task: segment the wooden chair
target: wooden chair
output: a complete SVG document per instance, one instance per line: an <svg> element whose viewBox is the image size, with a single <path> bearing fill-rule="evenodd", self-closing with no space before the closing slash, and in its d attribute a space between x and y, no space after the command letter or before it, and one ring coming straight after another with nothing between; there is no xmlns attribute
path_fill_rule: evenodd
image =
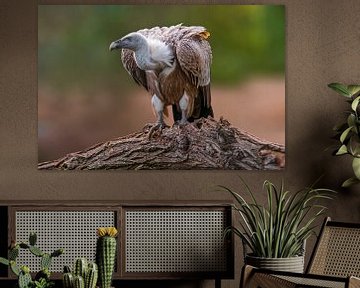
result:
<svg viewBox="0 0 360 288"><path fill-rule="evenodd" d="M330 218L326 218L323 225L305 274L286 272L282 272L260 269L247 265L243 268L240 287L245 288L259 288L290 287L309 287L352 288L360 287L360 223L351 223L333 222Z"/></svg>

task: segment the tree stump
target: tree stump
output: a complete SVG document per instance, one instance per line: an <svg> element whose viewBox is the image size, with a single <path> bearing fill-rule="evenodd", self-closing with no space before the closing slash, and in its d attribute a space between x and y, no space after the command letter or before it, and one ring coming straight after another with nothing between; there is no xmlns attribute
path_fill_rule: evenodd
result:
<svg viewBox="0 0 360 288"><path fill-rule="evenodd" d="M157 170L161 169L184 170L194 169L219 170L279 170L285 167L285 146L262 140L248 133L233 127L227 120L221 119L217 121L211 118L202 118L197 121L183 126L175 126L151 133L150 127L146 127L140 132L135 133L96 145L82 151L71 153L57 160L39 163L38 168L44 170L88 170L109 169L130 170Z"/></svg>

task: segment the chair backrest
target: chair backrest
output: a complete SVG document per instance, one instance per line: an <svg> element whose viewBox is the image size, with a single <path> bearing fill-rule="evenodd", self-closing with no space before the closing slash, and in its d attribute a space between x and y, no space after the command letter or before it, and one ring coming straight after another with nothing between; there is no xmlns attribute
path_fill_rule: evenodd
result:
<svg viewBox="0 0 360 288"><path fill-rule="evenodd" d="M312 256L311 257L307 271L307 273L322 275L337 276L353 276L360 277L360 223L353 223L333 222L330 218L326 218L322 228Z"/></svg>

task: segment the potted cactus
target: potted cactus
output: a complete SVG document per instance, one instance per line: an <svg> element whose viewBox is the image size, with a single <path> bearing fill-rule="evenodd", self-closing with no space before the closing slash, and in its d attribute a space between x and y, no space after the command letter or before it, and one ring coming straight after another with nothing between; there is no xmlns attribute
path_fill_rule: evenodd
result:
<svg viewBox="0 0 360 288"><path fill-rule="evenodd" d="M29 243L20 242L18 243L15 242L11 244L8 253L8 259L0 257L0 263L6 265L10 266L11 271L18 277L18 288L48 288L53 286L54 284L50 279L50 266L54 257L57 257L63 254L63 249L58 249L51 253L47 253L43 252L40 248L36 246L37 238L36 233L30 233L29 239ZM40 263L41 269L35 276L34 281L32 278L30 273L30 269L27 265L20 266L15 262L19 254L20 249L24 249L27 250L34 255L40 258Z"/></svg>
<svg viewBox="0 0 360 288"><path fill-rule="evenodd" d="M97 264L92 262L88 262L86 258L79 258L75 260L73 272L72 273L70 267L66 266L64 267L63 280L63 288L95 288L97 283L98 275L98 269Z"/></svg>
<svg viewBox="0 0 360 288"><path fill-rule="evenodd" d="M99 288L111 288L112 277L114 270L116 255L116 248L117 244L116 237L118 233L117 229L114 227L101 227L97 229L97 236L98 236L96 248L96 259L99 270Z"/></svg>

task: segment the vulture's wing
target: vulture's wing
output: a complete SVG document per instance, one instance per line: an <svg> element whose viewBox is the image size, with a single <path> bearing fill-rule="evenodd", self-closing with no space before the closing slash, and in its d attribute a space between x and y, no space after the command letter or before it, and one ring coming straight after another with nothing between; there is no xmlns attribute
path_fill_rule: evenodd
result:
<svg viewBox="0 0 360 288"><path fill-rule="evenodd" d="M139 68L135 62L134 53L133 51L126 49L122 49L121 58L123 65L126 70L133 78L137 84L141 85L147 89L148 91L147 79L145 71Z"/></svg>
<svg viewBox="0 0 360 288"><path fill-rule="evenodd" d="M182 39L176 43L176 55L181 68L191 81L199 90L198 99L195 99L195 110L193 114L195 118L203 116L203 117L207 117L208 115L213 116L211 105L210 80L210 68L212 57L211 47L206 39L209 37L209 33L202 27L193 27L193 30L186 31L186 33Z"/></svg>
<svg viewBox="0 0 360 288"><path fill-rule="evenodd" d="M206 39L209 35L207 31L203 31L205 32L195 34L191 34L188 36L183 38L177 43L175 48L178 61L181 68L189 78L195 86L204 86L210 83L210 68L212 55L210 46Z"/></svg>

